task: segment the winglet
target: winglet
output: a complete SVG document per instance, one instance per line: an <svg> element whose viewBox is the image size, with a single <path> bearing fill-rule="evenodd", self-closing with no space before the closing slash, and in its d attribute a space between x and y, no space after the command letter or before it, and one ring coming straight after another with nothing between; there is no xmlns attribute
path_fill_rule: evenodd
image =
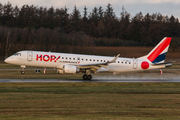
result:
<svg viewBox="0 0 180 120"><path fill-rule="evenodd" d="M120 55L119 53L114 59L106 63L111 63L115 62Z"/></svg>

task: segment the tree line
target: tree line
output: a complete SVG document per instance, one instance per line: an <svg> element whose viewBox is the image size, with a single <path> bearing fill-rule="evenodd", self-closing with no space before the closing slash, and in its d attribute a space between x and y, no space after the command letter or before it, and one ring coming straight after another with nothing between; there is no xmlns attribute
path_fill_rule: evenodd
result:
<svg viewBox="0 0 180 120"><path fill-rule="evenodd" d="M4 5L0 3L0 44L0 56L7 55L19 50L27 48L37 50L42 50L49 51L47 50L61 51L58 47L62 45L79 46L153 46L157 44L163 37L167 36L171 37L175 37L177 42L180 37L180 24L178 19L173 16L164 16L160 13L149 14L143 15L141 11L132 17L123 7L118 17L117 17L111 4L108 4L104 10L102 7L94 7L91 12L88 12L88 8L85 6L83 11L81 13L75 5L72 13L69 13L68 8L59 8L49 7L51 8L44 7L40 7L32 5L24 5L20 8L17 6L13 7L11 3L9 2ZM15 47L20 46L22 47Z"/></svg>

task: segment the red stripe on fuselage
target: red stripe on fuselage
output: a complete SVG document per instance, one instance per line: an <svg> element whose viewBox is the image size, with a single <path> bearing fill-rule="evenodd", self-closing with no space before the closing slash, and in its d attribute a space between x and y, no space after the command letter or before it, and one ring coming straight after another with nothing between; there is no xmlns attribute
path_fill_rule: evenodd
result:
<svg viewBox="0 0 180 120"><path fill-rule="evenodd" d="M166 47L170 44L171 39L172 38L168 37L154 50L148 57L148 58L151 62L155 60Z"/></svg>

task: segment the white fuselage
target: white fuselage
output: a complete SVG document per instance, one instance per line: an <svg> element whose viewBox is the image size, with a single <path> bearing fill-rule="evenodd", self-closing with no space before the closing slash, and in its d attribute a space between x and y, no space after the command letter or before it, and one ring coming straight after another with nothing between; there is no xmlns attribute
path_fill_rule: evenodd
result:
<svg viewBox="0 0 180 120"><path fill-rule="evenodd" d="M28 51L21 51L11 56L6 59L5 62L7 63L24 66L29 66L46 67L50 67L52 68L63 69L64 64L65 65L71 65L73 66L90 64L103 63L108 62L106 61L110 61L115 58L114 57L98 56L89 55L73 54L62 53L50 52L29 51ZM113 63L108 64L106 68L102 67L101 70L98 70L99 72L104 71L118 73L122 72L139 71L151 69L164 68L165 66L166 65L161 65L155 66L151 65L151 63L152 62L139 59L129 58L122 58L120 57ZM147 68L142 67L142 63L145 62L149 64L149 67Z"/></svg>

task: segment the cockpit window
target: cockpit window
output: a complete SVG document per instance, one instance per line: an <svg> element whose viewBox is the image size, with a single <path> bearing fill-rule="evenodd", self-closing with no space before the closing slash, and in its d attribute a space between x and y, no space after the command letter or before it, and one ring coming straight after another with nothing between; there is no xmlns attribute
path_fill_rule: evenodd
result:
<svg viewBox="0 0 180 120"><path fill-rule="evenodd" d="M21 56L21 53L15 53L14 56Z"/></svg>

